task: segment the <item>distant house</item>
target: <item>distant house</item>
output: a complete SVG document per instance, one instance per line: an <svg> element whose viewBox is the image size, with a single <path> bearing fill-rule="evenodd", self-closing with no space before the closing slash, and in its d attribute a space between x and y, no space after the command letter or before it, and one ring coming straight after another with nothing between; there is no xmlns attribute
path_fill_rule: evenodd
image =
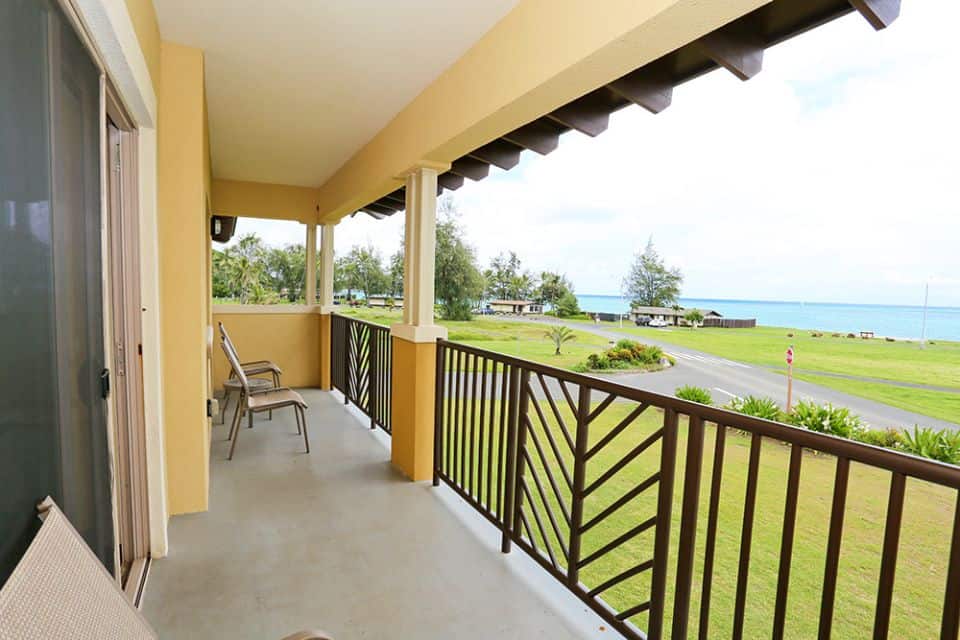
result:
<svg viewBox="0 0 960 640"><path fill-rule="evenodd" d="M369 307L382 308L392 308L403 309L403 298L395 298L390 296L378 295L372 295L367 300L367 304Z"/></svg>
<svg viewBox="0 0 960 640"><path fill-rule="evenodd" d="M652 320L659 320L675 326L688 326L689 324L683 317L693 309L682 308L676 309L668 307L636 306L631 308L630 317L634 322L646 320L648 322ZM698 309L703 315L705 320L711 318L722 318L721 314L713 310L705 309Z"/></svg>
<svg viewBox="0 0 960 640"><path fill-rule="evenodd" d="M495 314L514 314L519 315L538 314L543 312L543 308L542 304L532 301L526 300L495 300L489 302L486 307Z"/></svg>

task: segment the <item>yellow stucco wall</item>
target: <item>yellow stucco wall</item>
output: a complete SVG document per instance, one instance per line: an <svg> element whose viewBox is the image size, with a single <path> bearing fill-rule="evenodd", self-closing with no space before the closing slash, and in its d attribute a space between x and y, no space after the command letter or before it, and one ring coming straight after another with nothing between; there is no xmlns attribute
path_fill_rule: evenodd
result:
<svg viewBox="0 0 960 640"><path fill-rule="evenodd" d="M215 179L212 185L212 210L216 214L244 217L295 220L305 223L316 222L319 189L286 185Z"/></svg>
<svg viewBox="0 0 960 640"><path fill-rule="evenodd" d="M319 387L321 383L321 339L323 335L321 316L312 312L294 313L223 312L214 306L213 318L215 324L222 321L243 361L268 360L276 362L283 371L281 381L284 386L295 387ZM224 381L229 376L229 366L217 336L214 352L214 390L220 390Z"/></svg>
<svg viewBox="0 0 960 640"><path fill-rule="evenodd" d="M433 444L436 354L436 342L416 343L393 336L392 383L392 428L391 459L393 465L411 480L418 481L430 479L433 473Z"/></svg>
<svg viewBox="0 0 960 640"><path fill-rule="evenodd" d="M208 505L209 468L209 421L206 417L208 378L206 331L209 319L207 274L208 246L205 182L205 157L204 68L202 51L165 42L161 46L161 86L159 103L158 152L158 231L164 390L166 470L170 515L205 510Z"/></svg>
<svg viewBox="0 0 960 640"><path fill-rule="evenodd" d="M156 15L152 0L125 0L126 6L149 71L155 94L159 96L161 81L161 39Z"/></svg>

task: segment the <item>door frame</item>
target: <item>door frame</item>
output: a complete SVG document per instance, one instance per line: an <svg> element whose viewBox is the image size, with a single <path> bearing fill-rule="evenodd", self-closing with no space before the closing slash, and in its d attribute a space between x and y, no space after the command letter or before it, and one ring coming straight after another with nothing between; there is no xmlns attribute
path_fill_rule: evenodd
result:
<svg viewBox="0 0 960 640"><path fill-rule="evenodd" d="M137 137L136 162L136 189L130 193L138 205L140 269L143 382L143 411L145 418L149 510L150 556L154 558L164 557L168 550L168 514L165 460L159 269L157 226L157 98L140 39L134 29L125 0L55 0L60 4L102 72L104 85L101 94L101 122L106 123L106 86L110 86L114 105L121 107ZM110 339L105 342L108 363L113 357ZM104 279L109 272L109 266L104 264ZM104 230L104 256L108 244ZM106 197L102 200L105 220ZM105 151L105 123L102 142ZM104 314L109 313L109 307L104 306ZM113 417L108 404L109 420Z"/></svg>
<svg viewBox="0 0 960 640"><path fill-rule="evenodd" d="M109 261L106 273L109 307L111 367L113 384L111 395L113 449L112 453L118 573L135 599L141 590L150 555L150 532L143 383L140 272L137 152L137 131L117 98L115 91L109 83L104 83L104 123L107 147L104 159L106 182L106 250Z"/></svg>

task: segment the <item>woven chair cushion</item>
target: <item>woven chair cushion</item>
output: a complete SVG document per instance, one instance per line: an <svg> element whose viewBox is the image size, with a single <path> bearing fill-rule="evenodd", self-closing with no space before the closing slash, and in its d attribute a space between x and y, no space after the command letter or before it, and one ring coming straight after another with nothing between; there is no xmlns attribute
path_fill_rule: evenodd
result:
<svg viewBox="0 0 960 640"><path fill-rule="evenodd" d="M68 638L72 640L150 640L158 637L136 608L130 603L115 581L56 505L48 498L49 505L42 526L0 593L0 640L48 640L56 638Z"/></svg>

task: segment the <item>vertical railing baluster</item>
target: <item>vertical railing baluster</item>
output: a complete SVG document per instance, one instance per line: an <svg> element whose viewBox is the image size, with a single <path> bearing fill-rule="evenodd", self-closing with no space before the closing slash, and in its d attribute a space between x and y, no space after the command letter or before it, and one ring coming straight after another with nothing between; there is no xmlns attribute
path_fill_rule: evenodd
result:
<svg viewBox="0 0 960 640"><path fill-rule="evenodd" d="M508 429L509 415L508 410L510 403L509 399L511 391L509 385L512 378L512 367L504 363L501 374L501 385L499 405L498 452L497 477L497 518L502 521L507 510L504 508L507 479L507 473L505 468L506 462L504 456L509 440Z"/></svg>
<svg viewBox="0 0 960 640"><path fill-rule="evenodd" d="M376 336L376 331L371 327L367 334L369 343L368 352L367 388L368 386L367 403L368 415L370 419L370 428L375 430L377 421L376 417L377 413L377 398L376 398L379 367L378 356L378 348Z"/></svg>
<svg viewBox="0 0 960 640"><path fill-rule="evenodd" d="M459 467L458 463L458 459L461 442L461 426L459 418L460 414L460 396L462 375L461 373L463 356L463 352L459 349L455 351L455 358L454 373L455 385L453 415L453 434L451 442L453 446L452 461L450 472L450 476L458 484L462 485L462 478L456 473Z"/></svg>
<svg viewBox="0 0 960 640"><path fill-rule="evenodd" d="M897 561L905 492L906 477L900 473L892 473L891 480L885 528L874 628L874 640L884 640L889 636L890 613Z"/></svg>
<svg viewBox="0 0 960 640"><path fill-rule="evenodd" d="M489 361L490 371L488 374L490 378L489 391L489 404L487 432L488 430L487 453L486 485L487 509L493 513L495 501L492 495L492 481L494 473L493 463L493 459L495 435L494 427L495 427L496 378L498 367L498 362L494 359Z"/></svg>
<svg viewBox="0 0 960 640"><path fill-rule="evenodd" d="M703 418L691 414L688 419L688 429L680 528L678 546L678 558L671 638L686 638L688 633L688 624L693 575L695 546L702 465L704 432Z"/></svg>
<svg viewBox="0 0 960 640"><path fill-rule="evenodd" d="M481 358L480 371L480 393L478 398L480 409L478 420L477 457L476 471L477 481L477 500L480 505L484 505L483 497L484 473L484 437L485 433L484 422L486 415L487 402L486 398L487 378L486 369L488 362L486 357ZM489 493L486 500L489 502Z"/></svg>
<svg viewBox="0 0 960 640"><path fill-rule="evenodd" d="M835 484L828 538L821 605L819 629L819 639L828 640L831 636L837 577L842 537L849 472L849 458L837 457Z"/></svg>
<svg viewBox="0 0 960 640"><path fill-rule="evenodd" d="M468 412L469 380L467 373L470 369L471 353L465 353L464 362L464 367L460 374L463 379L462 389L461 408L462 413L460 419L461 428L460 433L461 442L460 449L460 485L465 491L468 484L468 471L466 463L468 448Z"/></svg>
<svg viewBox="0 0 960 640"><path fill-rule="evenodd" d="M479 358L475 354L472 361L471 390L469 440L469 448L468 463L469 467L467 481L469 487L467 491L469 495L473 495L476 488L475 482L476 474L475 456L476 454L476 428L477 406L477 390Z"/></svg>
<svg viewBox="0 0 960 640"><path fill-rule="evenodd" d="M344 332L345 336L344 345L344 387L343 392L345 405L349 405L350 400L351 380L350 365L352 349L351 350L352 336L352 332L349 318L345 319Z"/></svg>
<svg viewBox="0 0 960 640"><path fill-rule="evenodd" d="M523 501L523 494L522 490L525 465L525 461L527 457L526 445L529 415L529 396L530 370L522 368L519 375L517 395L518 400L517 419L515 471L513 481L514 485L513 502L513 529L512 534L517 540L522 536L521 521L521 512ZM531 539L531 545L536 543Z"/></svg>
<svg viewBox="0 0 960 640"><path fill-rule="evenodd" d="M949 557L948 570L941 628L941 640L955 640L960 632L960 491L958 491L951 540L951 548Z"/></svg>
<svg viewBox="0 0 960 640"><path fill-rule="evenodd" d="M453 392L454 386L453 371L456 351L444 348L446 358L445 363L447 381L445 387L445 396L444 400L446 413L445 430L446 437L445 439L444 462L445 460L444 472L447 478L452 478L452 454L454 438L453 423Z"/></svg>
<svg viewBox="0 0 960 640"><path fill-rule="evenodd" d="M519 369L515 365L510 367L509 386L509 396L502 399L507 406L506 458L501 468L506 467L503 474L504 498L504 503L502 511L502 534L501 549L502 553L509 553L511 549L512 532L514 511L513 507L514 491L517 487L514 477L518 459L517 446L517 439L519 416L519 386L520 382Z"/></svg>
<svg viewBox="0 0 960 640"><path fill-rule="evenodd" d="M719 513L720 493L722 485L723 465L725 449L726 427L717 423L715 440L707 528L705 545L698 636L702 640L708 640L711 593Z"/></svg>
<svg viewBox="0 0 960 640"><path fill-rule="evenodd" d="M586 473L586 457L589 439L589 416L591 408L590 403L591 389L582 383L579 387L577 410L574 456L573 485L571 495L568 572L567 577L569 587L577 590L579 583L579 564L581 553L581 542L584 506L584 489Z"/></svg>
<svg viewBox="0 0 960 640"><path fill-rule="evenodd" d="M784 512L778 573L778 579L773 626L773 638L780 640L784 637L784 633L795 530L802 458L802 447L792 444L791 449Z"/></svg>
<svg viewBox="0 0 960 640"><path fill-rule="evenodd" d="M743 636L743 631L746 606L746 601L752 540L752 536L759 471L759 462L762 445L762 437L757 433L752 433L747 482L744 501L744 509L740 542L740 551L735 600L733 627L733 639L740 640Z"/></svg>
<svg viewBox="0 0 960 640"><path fill-rule="evenodd" d="M433 487L439 486L439 468L441 464L443 448L443 414L444 378L445 344L442 340L438 340L436 345L435 364L435 391L434 414L434 448L433 471Z"/></svg>
<svg viewBox="0 0 960 640"><path fill-rule="evenodd" d="M664 634L664 618L667 572L669 557L670 530L676 462L678 415L673 409L665 409L663 435L661 439L661 454L660 477L658 491L654 553L651 581L651 604L649 612L648 635L649 640L660 640Z"/></svg>

